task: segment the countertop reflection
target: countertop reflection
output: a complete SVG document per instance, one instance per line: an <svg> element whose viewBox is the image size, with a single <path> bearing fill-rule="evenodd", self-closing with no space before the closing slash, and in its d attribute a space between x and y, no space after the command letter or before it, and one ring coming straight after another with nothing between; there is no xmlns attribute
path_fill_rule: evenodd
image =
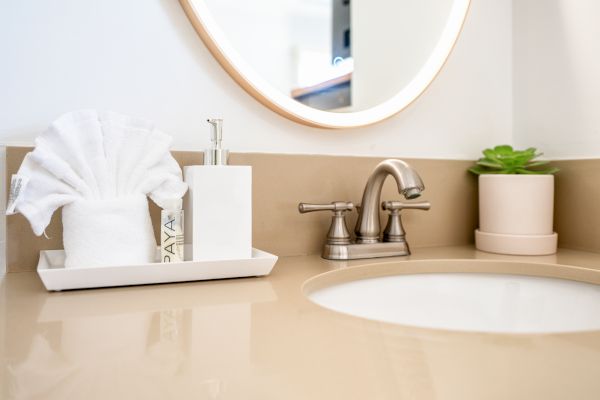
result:
<svg viewBox="0 0 600 400"><path fill-rule="evenodd" d="M306 299L301 290L302 283L318 274L337 269L384 262L395 262L403 259L372 260L343 263L325 261L316 256L281 258L269 277L46 293L36 273L12 273L3 277L0 289L0 396L7 399L170 399L515 399L596 399L600 397L600 332L541 335L511 335L453 332L394 325L365 320L325 310ZM522 260L571 265L600 271L600 255L564 250L553 256L539 258L498 256L478 252L469 247L417 249L411 259L449 258Z"/></svg>

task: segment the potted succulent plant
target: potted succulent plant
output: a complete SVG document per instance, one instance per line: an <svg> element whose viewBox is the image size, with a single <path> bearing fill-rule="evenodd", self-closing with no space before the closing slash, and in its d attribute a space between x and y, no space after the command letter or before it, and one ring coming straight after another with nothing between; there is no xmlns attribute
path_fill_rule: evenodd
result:
<svg viewBox="0 0 600 400"><path fill-rule="evenodd" d="M535 160L541 155L534 147L523 150L514 150L510 145L503 145L482 151L483 155L469 171L479 176L479 229L475 231L476 247L481 250L495 253L521 255L541 255L556 253L557 235L553 230L554 180L553 174L557 172L558 168L548 166L549 161Z"/></svg>

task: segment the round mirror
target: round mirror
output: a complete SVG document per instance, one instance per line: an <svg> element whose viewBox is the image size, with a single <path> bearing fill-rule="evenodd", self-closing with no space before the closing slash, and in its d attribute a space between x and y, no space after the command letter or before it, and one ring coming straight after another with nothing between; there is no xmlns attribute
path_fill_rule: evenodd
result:
<svg viewBox="0 0 600 400"><path fill-rule="evenodd" d="M468 10L470 0L260 0L248 1L226 0L180 0L194 27L211 52L228 72L243 88L269 108L291 119L308 125L332 128L344 128L368 125L392 116L407 106L423 92L439 72L457 40Z"/></svg>

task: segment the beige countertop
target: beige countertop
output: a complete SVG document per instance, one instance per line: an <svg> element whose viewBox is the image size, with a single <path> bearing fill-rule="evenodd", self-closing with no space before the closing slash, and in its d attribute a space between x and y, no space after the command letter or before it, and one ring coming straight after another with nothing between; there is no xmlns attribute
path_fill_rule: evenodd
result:
<svg viewBox="0 0 600 400"><path fill-rule="evenodd" d="M503 272L484 260L514 261L506 272L556 276L600 283L600 254L563 250L551 257L509 257L478 252L469 247L417 249L407 258L330 263L315 256L281 258L270 277L47 293L34 272L11 273L3 277L0 287L0 397L8 399L361 399L600 399L600 331L547 335L466 333L410 327L365 320L330 311L313 304L303 295L303 283L321 273L340 270L312 281L304 289L353 276L387 273L413 273L402 265L403 260L440 259L478 259L477 270ZM448 262L449 270L460 271L460 263Z"/></svg>

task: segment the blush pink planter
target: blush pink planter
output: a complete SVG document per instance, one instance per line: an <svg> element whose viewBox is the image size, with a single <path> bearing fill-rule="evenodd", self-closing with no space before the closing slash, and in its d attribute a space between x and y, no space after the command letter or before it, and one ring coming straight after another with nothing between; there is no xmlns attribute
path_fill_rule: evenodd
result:
<svg viewBox="0 0 600 400"><path fill-rule="evenodd" d="M496 253L519 255L540 255L555 254L557 246L557 234L553 232L554 182L554 175L504 175L488 174L479 176L479 217L480 227L475 233L476 247L480 250Z"/></svg>

